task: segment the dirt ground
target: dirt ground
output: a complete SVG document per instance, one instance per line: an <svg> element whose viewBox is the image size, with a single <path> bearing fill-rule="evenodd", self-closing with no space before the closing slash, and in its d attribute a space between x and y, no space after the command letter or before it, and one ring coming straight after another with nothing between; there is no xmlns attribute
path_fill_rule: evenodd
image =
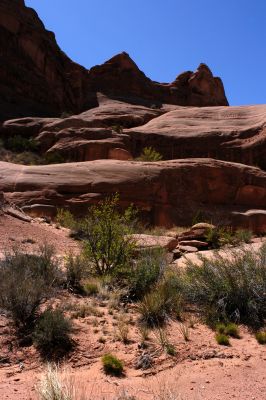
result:
<svg viewBox="0 0 266 400"><path fill-rule="evenodd" d="M266 355L265 346L259 345L252 333L244 326L240 327L241 339L232 338L228 347L218 345L215 340L213 331L201 323L195 314L186 314L185 319L189 324L189 341L185 341L180 329L180 322L176 321L169 322L167 330L169 341L176 349L176 355L171 356L162 351L157 331L150 331L147 350L139 347L141 341L138 326L138 315L134 306L112 307L110 312L110 304L107 299L96 303L92 298L86 299L63 290L54 301L73 319L75 348L65 360L62 366L81 391L86 392L88 400L117 399L124 392L133 395L138 399L149 400L155 399L162 400L218 400L222 399L257 400L266 400ZM35 387L45 369L45 364L33 346L21 347L16 339L11 322L0 312L0 400L34 400L38 399ZM79 244L68 237L68 231L51 225L38 222L26 223L8 216L0 216L0 252L4 253L15 245L27 251L35 251L41 243L47 242L55 246L57 254L62 255L69 251L78 252ZM121 378L108 377L103 373L101 362L101 356L109 351L125 362L125 375ZM144 352L151 355L153 363L150 369L144 370L135 368L137 361ZM121 341L119 328L122 323L128 327L128 344ZM83 318L75 314L79 307L85 304L90 308L90 314ZM257 243L253 247L257 247L261 244Z"/></svg>

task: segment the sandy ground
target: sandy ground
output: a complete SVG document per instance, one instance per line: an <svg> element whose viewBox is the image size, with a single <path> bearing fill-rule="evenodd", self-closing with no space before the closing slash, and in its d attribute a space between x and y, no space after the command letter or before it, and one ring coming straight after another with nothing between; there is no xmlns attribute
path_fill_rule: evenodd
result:
<svg viewBox="0 0 266 400"><path fill-rule="evenodd" d="M265 346L259 345L254 336L246 327L240 326L241 339L230 339L231 347L220 346L216 343L213 331L194 318L194 326L189 329L190 339L187 343L179 330L181 324L177 321L169 322L168 331L169 340L177 350L176 356L169 356L162 350L158 340L158 334L150 331L147 351L140 348L140 337L137 325L138 316L133 306L115 309L110 313L107 301L99 303L63 292L58 295L56 302L70 315L81 304L89 302L97 311L96 315L90 315L83 318L73 318L75 349L64 362L64 366L79 388L87 394L86 400L117 399L124 390L138 399L177 400L218 400L222 399L259 400L266 400L266 355ZM17 342L11 322L0 314L0 400L37 400L35 386L46 367L34 347L21 347ZM0 251L4 252L15 245L32 252L45 241L54 245L58 254L62 255L70 250L78 251L78 243L69 238L66 230L57 229L53 226L37 222L29 223L23 222L3 215L0 219ZM125 375L121 378L108 377L104 374L101 364L101 356L110 351L125 362ZM147 370L135 369L135 362L144 350L152 354L153 364L152 368ZM119 338L118 322L122 318L129 327L129 344L123 344ZM177 268L184 264L182 260L177 263ZM256 243L251 246L258 247L261 243ZM187 314L186 321L192 317ZM203 252L209 255L213 253Z"/></svg>

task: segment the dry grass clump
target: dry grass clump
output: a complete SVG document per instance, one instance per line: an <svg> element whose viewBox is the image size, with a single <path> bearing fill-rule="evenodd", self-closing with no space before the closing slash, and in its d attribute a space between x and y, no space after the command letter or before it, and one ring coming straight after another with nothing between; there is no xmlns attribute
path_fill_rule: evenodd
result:
<svg viewBox="0 0 266 400"><path fill-rule="evenodd" d="M225 256L218 253L210 260L203 256L199 257L201 264L188 261L186 270L181 274L180 278L182 282L182 291L187 301L200 307L205 317L209 323L215 324L220 321L225 321L240 322L252 326L259 326L263 325L266 315L266 245L263 245L258 251L242 249L242 250L228 252Z"/></svg>

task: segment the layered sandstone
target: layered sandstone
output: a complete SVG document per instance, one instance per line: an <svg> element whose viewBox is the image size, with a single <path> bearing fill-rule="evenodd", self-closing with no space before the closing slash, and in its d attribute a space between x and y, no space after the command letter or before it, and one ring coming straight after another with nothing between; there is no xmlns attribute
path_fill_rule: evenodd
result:
<svg viewBox="0 0 266 400"><path fill-rule="evenodd" d="M206 212L214 221L217 216L219 221L228 222L232 212L244 212L250 209L266 207L266 173L256 168L238 164L209 159L190 159L148 163L140 163L132 161L101 160L88 162L38 166L24 166L0 162L0 191L5 192L6 199L20 206L45 204L56 207L67 207L77 214L83 214L87 209L89 205L98 201L115 192L119 193L121 206L126 206L133 203L138 207L144 218L156 225L170 226L174 224L190 224L196 213L200 210Z"/></svg>

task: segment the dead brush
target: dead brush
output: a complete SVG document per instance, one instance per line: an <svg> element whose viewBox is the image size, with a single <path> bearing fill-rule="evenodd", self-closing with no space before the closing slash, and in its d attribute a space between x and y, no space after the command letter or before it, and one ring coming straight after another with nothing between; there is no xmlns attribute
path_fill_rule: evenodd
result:
<svg viewBox="0 0 266 400"><path fill-rule="evenodd" d="M185 341L189 341L190 339L190 334L189 327L188 325L183 323L179 323L178 328L179 331L183 337Z"/></svg>
<svg viewBox="0 0 266 400"><path fill-rule="evenodd" d="M118 337L124 344L128 344L129 342L129 325L127 319L123 315L118 318L117 326L118 336Z"/></svg>

